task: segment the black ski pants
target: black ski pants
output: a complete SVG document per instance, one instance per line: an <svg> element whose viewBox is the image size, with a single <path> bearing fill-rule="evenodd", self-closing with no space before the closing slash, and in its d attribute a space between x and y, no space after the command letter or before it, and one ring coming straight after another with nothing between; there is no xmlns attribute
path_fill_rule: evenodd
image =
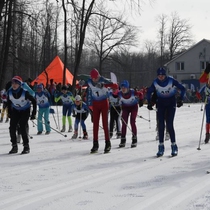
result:
<svg viewBox="0 0 210 210"><path fill-rule="evenodd" d="M11 112L10 121L10 126L9 128L12 145L16 145L17 144L17 140L16 133L18 123L20 127L20 132L22 136L23 141L23 145L26 146L29 144L28 131L27 133L28 122L30 115L30 108L25 110L22 110L20 111L13 108Z"/></svg>

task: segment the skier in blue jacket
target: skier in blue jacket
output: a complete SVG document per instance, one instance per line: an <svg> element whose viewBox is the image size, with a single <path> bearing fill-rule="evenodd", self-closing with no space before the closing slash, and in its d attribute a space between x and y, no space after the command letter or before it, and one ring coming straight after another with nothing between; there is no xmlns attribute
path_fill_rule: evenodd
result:
<svg viewBox="0 0 210 210"><path fill-rule="evenodd" d="M157 108L157 112L159 123L158 134L159 132L159 144L158 148L157 157L163 156L165 148L164 145L164 138L165 122L164 124L165 116L166 111L167 113L166 124L168 127L168 131L170 136L171 142L171 148L172 150L171 155L175 157L178 153L178 148L176 142L175 136L175 132L173 124L176 109L176 105L179 109L183 104L183 98L185 94L185 87L178 82L178 81L171 77L166 75L166 72L164 68L159 68L157 71L157 77L149 88L147 94L148 106L146 107L150 110L153 110L151 101L151 97L152 93L156 91L157 95L157 99L156 104ZM180 93L178 97L176 98L178 91L179 88L180 92Z"/></svg>

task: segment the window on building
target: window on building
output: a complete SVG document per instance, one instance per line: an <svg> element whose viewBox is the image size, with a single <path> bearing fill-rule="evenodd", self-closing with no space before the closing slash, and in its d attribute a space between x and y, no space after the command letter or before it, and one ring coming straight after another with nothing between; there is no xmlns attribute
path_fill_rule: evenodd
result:
<svg viewBox="0 0 210 210"><path fill-rule="evenodd" d="M208 63L209 62L204 61L200 61L200 65L201 71L204 71Z"/></svg>
<svg viewBox="0 0 210 210"><path fill-rule="evenodd" d="M176 71L184 71L184 62L176 62Z"/></svg>

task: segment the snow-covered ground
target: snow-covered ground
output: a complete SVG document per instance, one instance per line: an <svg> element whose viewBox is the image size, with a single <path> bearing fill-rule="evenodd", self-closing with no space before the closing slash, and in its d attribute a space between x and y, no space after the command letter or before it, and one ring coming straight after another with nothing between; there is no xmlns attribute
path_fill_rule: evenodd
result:
<svg viewBox="0 0 210 210"><path fill-rule="evenodd" d="M86 122L88 130L89 140L71 140L72 133L66 133L67 138L52 130L51 135L36 135L37 131L30 121L30 134L33 138L30 141L31 153L26 155L20 155L23 146L19 144L19 154L7 155L11 147L8 128L10 124L6 123L0 123L0 210L7 210L122 210L137 210L146 209L150 210L157 209L165 210L174 209L185 210L200 209L198 210L210 209L210 176L207 172L210 168L210 144L203 144L205 132L203 127L203 131L201 145L201 150L197 150L200 136L203 113L201 110L201 104L183 104L185 105L177 110L175 120L175 126L177 142L179 149L179 153L177 157L170 158L171 149L169 140L165 142L166 151L164 156L160 158L155 157L157 151L158 143L154 140L156 135L155 128L155 111L150 112L151 123L141 118L137 118L138 134L138 144L137 148L130 148L131 140L131 133L129 128L127 134L127 144L125 148L118 149L119 139L112 138L112 151L108 154L103 154L104 146L104 138L103 131L100 127L99 133L100 137L100 146L98 154L90 154L89 152L92 146L92 124L89 117ZM149 120L149 112L146 107L142 107L139 111L139 115ZM54 107L55 111L58 110L59 116L55 115L55 119L61 119L61 107ZM51 126L56 129L55 122L51 114Z"/></svg>

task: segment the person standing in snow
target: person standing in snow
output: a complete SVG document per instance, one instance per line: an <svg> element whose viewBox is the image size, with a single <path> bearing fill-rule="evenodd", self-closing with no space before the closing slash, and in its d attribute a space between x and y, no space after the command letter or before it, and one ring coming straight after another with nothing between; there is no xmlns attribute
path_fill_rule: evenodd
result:
<svg viewBox="0 0 210 210"><path fill-rule="evenodd" d="M1 117L0 122L3 122L3 119L6 112L6 118L5 123L9 121L8 116L7 100L7 93L5 89L4 89L0 92L1 96L1 100L3 104L2 107L3 105L1 112Z"/></svg>
<svg viewBox="0 0 210 210"><path fill-rule="evenodd" d="M115 122L117 133L117 138L121 138L121 105L119 97L115 97L117 96L119 91L119 87L118 84L114 84L116 85L113 85L112 90L109 91L109 97L110 111L110 115L109 130L110 138L112 138L113 134L114 124Z"/></svg>
<svg viewBox="0 0 210 210"><path fill-rule="evenodd" d="M37 128L38 130L37 135L38 135L42 134L43 130L43 121L44 119L44 123L46 131L45 133L46 135L50 134L51 129L50 126L49 115L50 111L51 99L50 95L48 91L44 90L43 84L39 84L38 86L37 84L37 90L35 94L35 99L36 97L37 104L39 108L38 113L37 124Z"/></svg>
<svg viewBox="0 0 210 210"><path fill-rule="evenodd" d="M16 131L18 123L19 123L24 147L22 153L22 154L26 154L30 152L29 141L29 139L27 131L27 126L29 118L29 116L31 120L34 120L36 115L37 107L36 101L34 97L30 95L28 91L23 89L21 86L23 81L21 77L19 76L14 76L12 79L12 86L8 91L8 99L7 97L8 105L8 115L10 119L10 126L9 128L12 145L12 148L9 154L17 153L18 151L17 140ZM31 117L30 116L30 112L31 102L33 107Z"/></svg>
<svg viewBox="0 0 210 210"><path fill-rule="evenodd" d="M79 123L83 130L83 139L88 139L88 134L86 129L85 120L87 119L89 112L88 106L83 102L81 97L80 95L76 95L74 103L72 107L73 112L73 116L75 116L74 129L74 136L73 134L72 139L76 139L78 135L78 127Z"/></svg>
<svg viewBox="0 0 210 210"><path fill-rule="evenodd" d="M66 116L68 121L69 127L68 132L72 132L72 121L71 116L72 106L74 102L74 98L72 93L69 91L68 90L66 85L65 85L61 87L61 92L55 94L55 100L56 104L59 100L62 100L63 105L62 110L62 115L63 113L62 120L62 128L61 132L65 132L66 128Z"/></svg>
<svg viewBox="0 0 210 210"><path fill-rule="evenodd" d="M99 123L101 113L102 115L102 121L105 137L105 145L104 152L106 153L110 151L111 149L111 144L109 135L108 124L108 113L109 109L108 94L108 87L112 87L113 83L103 77L99 74L98 70L94 68L90 72L90 77L87 81L81 80L79 84L80 84L81 88L83 86L87 86L88 91L87 89L88 94L87 99L89 102L89 98L91 100L93 112L93 146L91 150L91 154L97 152L99 147L98 139Z"/></svg>
<svg viewBox="0 0 210 210"><path fill-rule="evenodd" d="M178 82L178 81L173 78L169 76L166 76L166 72L164 68L160 67L162 68L158 68L157 73L157 77L149 88L147 92L147 98L148 104L147 108L150 110L153 110L152 105L151 96L156 90L157 96L157 104L156 102L157 109L157 113L159 124L158 130L159 136L159 144L158 148L157 157L163 156L165 150L164 143L165 118L165 113L167 112L166 120L166 124L168 127L168 131L170 136L171 142L171 155L175 157L178 153L178 148L176 142L175 136L175 132L173 124L176 109L176 105L179 109L183 104L183 98L185 94L185 87ZM176 98L177 91L176 87L181 91L180 96Z"/></svg>
<svg viewBox="0 0 210 210"><path fill-rule="evenodd" d="M129 82L127 80L123 80L120 86L122 88L121 89L118 94L118 96L120 99L122 111L122 122L121 141L118 147L125 147L126 141L127 126L129 114L130 116L130 122L132 134L132 139L131 148L133 148L137 146L137 134L136 119L138 112L138 105L139 103L139 107L143 106L143 96L142 92L138 91L133 90L135 89L130 88Z"/></svg>
<svg viewBox="0 0 210 210"><path fill-rule="evenodd" d="M200 101L201 99L201 93L205 92L205 107L206 123L206 130L205 139L204 141L206 145L209 141L210 137L210 80L209 76L210 68L210 64L208 63L205 70L201 75L199 81L202 83L206 82L206 85L201 88L199 92L196 93L197 96Z"/></svg>

